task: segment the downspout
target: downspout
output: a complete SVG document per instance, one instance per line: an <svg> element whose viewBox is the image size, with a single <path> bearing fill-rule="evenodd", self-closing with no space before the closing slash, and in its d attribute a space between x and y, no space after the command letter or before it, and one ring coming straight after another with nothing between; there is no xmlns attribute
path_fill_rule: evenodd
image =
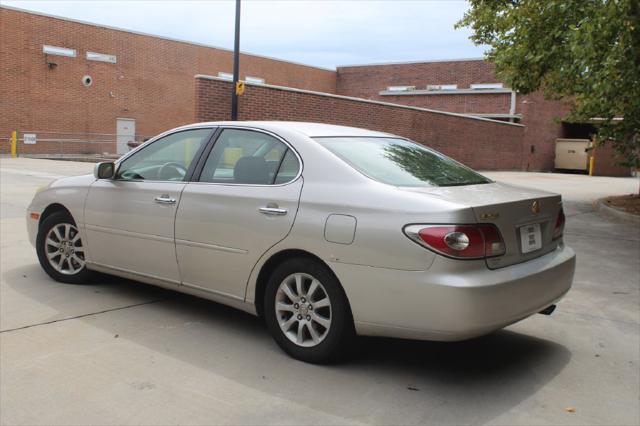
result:
<svg viewBox="0 0 640 426"><path fill-rule="evenodd" d="M511 92L510 106L510 110L509 111L510 117L509 121L514 123L514 119L516 112L516 93L513 89Z"/></svg>

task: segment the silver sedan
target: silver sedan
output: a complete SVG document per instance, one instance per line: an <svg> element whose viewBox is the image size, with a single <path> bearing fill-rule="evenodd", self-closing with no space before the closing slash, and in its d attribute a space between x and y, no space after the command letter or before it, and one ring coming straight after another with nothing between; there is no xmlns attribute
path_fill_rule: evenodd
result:
<svg viewBox="0 0 640 426"><path fill-rule="evenodd" d="M207 298L263 317L277 343L291 356L310 362L326 362L339 358L358 335L451 341L483 335L539 312L549 313L571 286L575 267L575 253L562 242L564 219L560 195L497 183L424 146L390 134L334 125L286 122L210 122L181 127L159 135L114 162L98 163L93 175L58 179L37 193L27 212L28 230L43 269L57 282L88 283L95 270Z"/></svg>

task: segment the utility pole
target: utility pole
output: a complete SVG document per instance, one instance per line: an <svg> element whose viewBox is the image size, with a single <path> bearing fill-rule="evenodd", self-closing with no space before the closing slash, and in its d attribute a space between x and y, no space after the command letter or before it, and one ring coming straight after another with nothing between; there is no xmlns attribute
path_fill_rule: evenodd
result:
<svg viewBox="0 0 640 426"><path fill-rule="evenodd" d="M234 53L233 76L233 85L231 113L231 121L237 121L238 117L238 96L237 89L239 78L239 62L240 30L240 22L241 0L236 0L235 21L235 30Z"/></svg>

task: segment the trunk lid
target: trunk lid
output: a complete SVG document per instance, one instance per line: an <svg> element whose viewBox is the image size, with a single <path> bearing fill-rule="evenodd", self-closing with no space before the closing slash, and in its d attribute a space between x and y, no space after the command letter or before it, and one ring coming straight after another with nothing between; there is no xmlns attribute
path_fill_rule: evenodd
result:
<svg viewBox="0 0 640 426"><path fill-rule="evenodd" d="M553 193L494 182L487 184L446 187L412 188L402 188L409 191L424 193L437 198L471 207L478 223L491 223L497 226L500 231L505 244L506 251L504 255L486 259L487 265L491 270L530 260L548 253L557 247L558 240L553 241L553 234L556 222L561 206L561 196Z"/></svg>

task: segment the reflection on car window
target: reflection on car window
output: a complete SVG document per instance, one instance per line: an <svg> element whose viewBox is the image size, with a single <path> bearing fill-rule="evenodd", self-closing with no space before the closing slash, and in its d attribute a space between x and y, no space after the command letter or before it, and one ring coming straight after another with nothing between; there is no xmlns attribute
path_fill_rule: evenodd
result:
<svg viewBox="0 0 640 426"><path fill-rule="evenodd" d="M490 183L490 180L452 159L416 143L396 138L351 137L315 138L321 144L357 170L375 180L396 186L457 186Z"/></svg>
<svg viewBox="0 0 640 426"><path fill-rule="evenodd" d="M283 174L281 179L278 172L287 157L287 146L276 138L263 133L247 130L225 129L218 138L205 164L200 177L201 182L244 184L273 184L277 176L283 183L295 177L297 173L289 179ZM297 158L293 157L297 168Z"/></svg>
<svg viewBox="0 0 640 426"><path fill-rule="evenodd" d="M187 171L200 148L207 142L212 129L194 129L171 134L155 141L134 154L122 162L119 168L117 178L123 180L173 181L181 181L185 179Z"/></svg>

